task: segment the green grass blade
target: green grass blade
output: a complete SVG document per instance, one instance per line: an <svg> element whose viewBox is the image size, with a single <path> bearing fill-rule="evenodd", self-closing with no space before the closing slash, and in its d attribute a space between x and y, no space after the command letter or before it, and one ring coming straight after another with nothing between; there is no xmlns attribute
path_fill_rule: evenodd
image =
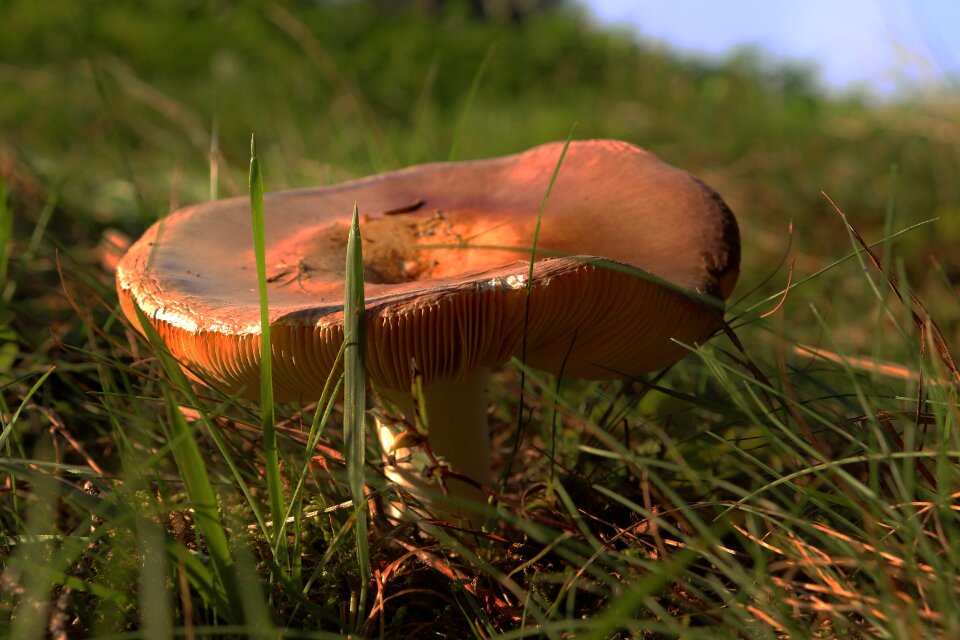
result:
<svg viewBox="0 0 960 640"><path fill-rule="evenodd" d="M194 509L197 526L206 542L207 550L218 584L216 588L221 597L216 599L226 606L221 615L232 621L242 621L242 609L236 582L235 568L219 513L215 492L206 471L207 467L193 434L169 391L165 392L165 398L172 435L169 444L180 473L188 499ZM175 382L185 378L176 361L166 350L161 339L141 309L135 307L139 322L165 371Z"/></svg>
<svg viewBox="0 0 960 640"><path fill-rule="evenodd" d="M193 434L173 398L168 394L167 400L168 416L172 431L172 449L189 501L193 508L196 524L205 541L208 555L217 578L223 588L229 609L220 613L232 622L242 622L243 614L242 602L236 582L235 566L220 516L215 492L206 471L206 465Z"/></svg>
<svg viewBox="0 0 960 640"><path fill-rule="evenodd" d="M269 538L268 529L259 505L231 453L226 439L214 419L217 413L205 409L198 411L200 419L231 472L238 487L241 491L265 538ZM159 355L162 351L161 364L176 388L182 392L189 407L201 409L203 406L185 374L179 365L169 353L156 331L138 308L138 315L143 330L152 348ZM151 456L144 461L145 466L151 466L161 457L167 454L162 446Z"/></svg>
<svg viewBox="0 0 960 640"><path fill-rule="evenodd" d="M254 136L251 136L249 185L254 245L261 317L261 400L262 424L265 458L265 469L271 516L277 532L284 516L283 497L280 473L272 379L272 350L269 319L269 306L266 277L265 254L265 223L262 174ZM272 545L278 557L286 559L286 537L277 535ZM286 560L277 563L284 566Z"/></svg>
<svg viewBox="0 0 960 640"><path fill-rule="evenodd" d="M55 364L49 368L31 387L18 407L10 417L9 419L4 421L2 432L0 432L0 449L4 446L13 430L21 412L28 403L30 399L43 384L56 368Z"/></svg>
<svg viewBox="0 0 960 640"><path fill-rule="evenodd" d="M222 587L217 581L217 577L214 570L197 555L181 543L167 536L165 543L166 554L169 561L179 567L178 571L184 572L192 587L202 600L218 610L225 611L229 609L230 603Z"/></svg>
<svg viewBox="0 0 960 640"><path fill-rule="evenodd" d="M544 212L576 128L575 122L570 131L555 166L539 209L530 251L529 266L526 287L524 318L524 325L521 344L520 362L526 365L527 339L527 326L529 322L531 287L537 252L537 244ZM520 391L517 431L513 449L501 476L501 484L504 485L513 468L513 464L518 452L524 433L524 408L525 368L521 368Z"/></svg>
<svg viewBox="0 0 960 640"><path fill-rule="evenodd" d="M582 637L591 640L600 640L611 637L617 629L631 623L644 602L663 589L664 585L681 574L696 559L696 552L686 547L662 562L659 571L651 573L638 580L631 582L625 589L623 593L598 615L593 617L590 629L584 633Z"/></svg>
<svg viewBox="0 0 960 640"><path fill-rule="evenodd" d="M344 318L344 337L346 344L344 356L344 435L346 450L347 473L356 517L356 533L357 551L361 580L361 594L351 614L355 622L360 620L366 593L367 579L370 573L365 493L364 488L365 445L365 386L364 333L365 314L362 247L360 234L358 208L355 203L347 246Z"/></svg>
<svg viewBox="0 0 960 640"><path fill-rule="evenodd" d="M171 597L169 567L164 549L166 543L164 531L153 523L142 518L137 521L138 546L143 559L138 579L138 599L140 611L140 620L147 638L172 638L172 624L173 616L170 605Z"/></svg>
<svg viewBox="0 0 960 640"><path fill-rule="evenodd" d="M50 608L49 595L52 585L56 583L57 573L63 569L63 564L49 545L38 541L54 529L57 516L56 506L60 497L60 487L51 475L46 473L35 473L31 479L30 486L35 499L30 501L32 507L26 515L26 521L21 533L24 543L16 545L13 553L3 559L4 575L21 575L20 592L14 609L5 585L3 596L4 613L12 609L12 616L2 621L10 638L37 639L46 637L46 620ZM35 455L39 459L47 456L44 450L46 443L41 442Z"/></svg>
<svg viewBox="0 0 960 640"><path fill-rule="evenodd" d="M759 308L763 307L772 301L777 300L785 294L811 282L819 282L822 275L855 258L861 259L862 249L855 247L853 251L833 261L810 274L791 283L787 289L783 289L765 297L743 309L728 321L736 328L735 322L748 316ZM884 246L896 239L920 228L937 222L940 218L930 218L908 226L878 240L867 244L867 248L872 248L883 245Z"/></svg>
<svg viewBox="0 0 960 640"><path fill-rule="evenodd" d="M253 638L280 638L279 634L274 627L272 616L263 592L263 588L269 588L269 584L262 584L256 568L256 561L251 552L254 547L244 535L238 535L233 540L238 579L238 594L243 605L244 619L248 628L247 635Z"/></svg>
<svg viewBox="0 0 960 640"><path fill-rule="evenodd" d="M565 142L560 155L552 173L547 189L541 202L534 231L531 248L527 282L527 300L529 300L530 289L533 278L534 265L536 261L537 247L538 241L543 215L564 160L576 128L576 122L572 127ZM525 324L529 309L529 305L528 303L525 314Z"/></svg>
<svg viewBox="0 0 960 640"><path fill-rule="evenodd" d="M321 401L319 402L311 430L308 435L305 460L301 469L286 512L285 517L280 526L282 535L286 528L288 519L292 516L296 517L299 510L297 503L302 501L305 486L311 463L311 455L317 443L331 413L336 399L342 386L343 380L342 375L337 377L337 382L329 395L326 387L321 397ZM322 499L323 495L317 496Z"/></svg>

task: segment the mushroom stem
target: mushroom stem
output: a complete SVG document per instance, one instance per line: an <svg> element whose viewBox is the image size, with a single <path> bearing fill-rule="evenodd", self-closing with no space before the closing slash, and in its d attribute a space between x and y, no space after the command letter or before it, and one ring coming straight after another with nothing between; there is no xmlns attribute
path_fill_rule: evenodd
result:
<svg viewBox="0 0 960 640"><path fill-rule="evenodd" d="M488 398L486 390L490 375L490 368L481 367L472 371L462 380L437 380L423 387L424 411L427 420L429 452L452 471L481 485L489 484L491 476L490 442L487 421ZM378 432L385 456L385 473L387 478L419 498L423 504L441 518L448 515L477 527L483 523L478 510L472 510L454 502L468 500L481 505L486 502L483 492L472 485L448 474L443 478L451 500L441 498L442 488L434 479L435 464L420 446L400 440L406 428L404 424L416 425L416 408L411 393L382 389L382 394L401 414L401 424L393 425L378 420ZM402 517L402 513L396 508L395 515Z"/></svg>

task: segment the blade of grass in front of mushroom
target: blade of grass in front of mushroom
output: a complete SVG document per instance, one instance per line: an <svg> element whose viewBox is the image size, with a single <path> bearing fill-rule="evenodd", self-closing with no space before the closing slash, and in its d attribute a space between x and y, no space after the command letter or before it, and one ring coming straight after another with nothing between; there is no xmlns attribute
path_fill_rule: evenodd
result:
<svg viewBox="0 0 960 640"><path fill-rule="evenodd" d="M220 519L216 494L206 471L207 467L193 434L171 392L165 388L163 395L171 433L169 445L184 484L184 488L190 503L194 510L197 526L206 543L207 552L217 578L218 586L228 610L221 612L225 617L234 621L242 621L242 604L237 587L235 569L224 527ZM144 332L163 368L176 383L185 377L176 361L167 351L160 337L140 308L135 306L135 310Z"/></svg>
<svg viewBox="0 0 960 640"><path fill-rule="evenodd" d="M280 525L284 516L284 500L280 474L272 375L272 351L265 258L265 221L262 174L254 135L251 136L249 183L254 249L257 271L260 311L261 345L260 398L265 459L265 471L270 509L274 530L271 546L278 565L288 569L289 560L285 535L280 535Z"/></svg>
<svg viewBox="0 0 960 640"><path fill-rule="evenodd" d="M186 398L186 406L197 410L200 419L232 474L235 482L243 494L248 506L265 538L269 538L269 530L258 503L232 455L226 439L214 419L220 411L212 411L201 401L180 365L173 359L156 330L146 319L141 310L137 308L137 315L141 322L141 326L152 348L158 355L163 369L174 385ZM143 462L148 466L152 466L156 459L166 454L169 443L165 447L161 447L149 458ZM115 423L117 433L122 434L123 430ZM108 414L113 415L108 406ZM118 397L122 397L122 393L118 393ZM161 350L164 357L160 357ZM102 385L105 390L107 385Z"/></svg>
<svg viewBox="0 0 960 640"><path fill-rule="evenodd" d="M138 401L129 407L124 407L124 399L136 398L127 367L116 363L114 367L98 365L101 407L107 416L119 455L123 460L122 482L115 491L111 485L97 483L98 490L105 493L98 499L105 505L100 509L86 507L80 511L94 515L93 522L104 518L101 528L109 528L111 538L118 523L123 527L135 526L136 534L145 553L161 553L164 562L177 565L175 572L210 611L230 611L231 603L220 577L221 569L218 563L205 561L172 535L168 538L154 521L158 513L168 514L160 504L166 495L162 488L168 475L163 469L174 447L182 446L181 439L169 437L162 426L157 434L157 411L153 402ZM139 569L141 587L138 597L144 617L151 609L155 628L162 625L162 612L155 600L156 590L151 593L141 585L155 584L162 572L159 563L144 563ZM196 406L197 399L183 373L162 347L165 355L159 356L160 368L167 365L170 381ZM237 480L262 525L262 519L236 466L228 456L221 437L217 441ZM151 494L150 486L158 486L156 497L150 495L148 507L138 500L135 507L128 506L123 497L146 491ZM153 327L147 323L145 333L152 346L163 345ZM217 434L205 410L199 412L211 434ZM173 484L186 486L181 473ZM195 497L187 493L185 502L190 505ZM181 512L175 506L168 516ZM149 626L145 617L142 624ZM202 529L199 536L206 536Z"/></svg>
<svg viewBox="0 0 960 640"><path fill-rule="evenodd" d="M168 418L171 429L171 447L189 502L193 508L195 521L205 543L206 549L228 609L219 613L227 619L236 622L241 621L243 609L237 586L234 563L228 544L224 527L220 519L216 495L206 471L206 464L195 440L175 401L167 393L167 404Z"/></svg>
<svg viewBox="0 0 960 640"><path fill-rule="evenodd" d="M344 320L344 416L343 425L348 479L356 522L357 557L360 571L360 589L358 597L351 598L351 627L358 629L362 619L370 572L369 547L367 532L367 509L364 489L365 445L366 438L365 419L365 386L364 334L365 310L362 247L359 225L359 210L355 203L347 245L346 258Z"/></svg>
<svg viewBox="0 0 960 640"><path fill-rule="evenodd" d="M336 383L331 393L330 387L334 374L341 362L345 343L341 347L316 407L307 438L304 462L287 506L285 516L280 525L280 535L285 535L288 523L292 519L294 526L294 545L292 551L292 563L291 580L297 584L302 584L302 554L301 516L303 512L304 489L308 475L313 463L313 456L317 444L338 397L343 384L343 374L336 376ZM314 495L325 509L329 505L321 491Z"/></svg>
<svg viewBox="0 0 960 640"><path fill-rule="evenodd" d="M342 360L346 344L345 341L339 351L318 402L307 438L305 449L306 456L284 517L280 525L282 533L286 528L287 522L294 510L302 500L302 494L306 479L311 466L312 455L326 425L344 382L343 373L335 377L335 373ZM318 498L323 499L322 493ZM330 384L334 384L331 391ZM324 500L323 507L327 506Z"/></svg>
<svg viewBox="0 0 960 640"><path fill-rule="evenodd" d="M526 358L531 290L532 279L537 253L537 244L543 215L576 128L576 122L571 128L553 171L539 209L530 251L529 266L525 291L525 302L520 362L526 365ZM523 439L525 429L524 410L525 368L521 368L520 383L520 391L518 405L517 432L512 450L508 458L501 476L501 491L510 474L521 443Z"/></svg>

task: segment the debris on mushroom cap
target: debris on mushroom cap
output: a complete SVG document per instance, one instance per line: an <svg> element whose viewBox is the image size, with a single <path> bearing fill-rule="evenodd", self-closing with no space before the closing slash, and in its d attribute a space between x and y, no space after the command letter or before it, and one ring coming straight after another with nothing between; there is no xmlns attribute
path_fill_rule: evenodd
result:
<svg viewBox="0 0 960 640"><path fill-rule="evenodd" d="M700 342L716 328L723 300L731 293L739 270L739 234L734 217L719 196L694 177L627 143L600 140L571 142L544 213L538 241L538 255L529 284L529 258L539 209L564 145L557 142L504 158L464 162L427 164L329 187L279 192L266 196L266 257L274 356L273 375L278 398L315 398L321 391L342 343L344 257L348 225L354 201L361 207L367 314L367 371L377 384L396 389L410 388L410 363L414 360L425 381L461 377L476 366L496 366L521 352L528 285L530 294L526 357L529 365L573 377L608 378L660 369L687 355L683 345ZM122 309L136 326L135 302L147 314L173 354L205 382L253 397L259 391L259 306L248 199L238 198L187 207L156 223L130 250L116 269Z"/></svg>

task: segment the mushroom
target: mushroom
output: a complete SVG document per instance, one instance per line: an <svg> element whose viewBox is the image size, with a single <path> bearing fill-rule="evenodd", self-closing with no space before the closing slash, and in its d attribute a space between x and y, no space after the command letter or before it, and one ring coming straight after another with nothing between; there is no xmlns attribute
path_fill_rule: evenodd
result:
<svg viewBox="0 0 960 640"><path fill-rule="evenodd" d="M343 337L344 255L353 203L360 205L363 240L368 377L401 414L398 421L381 420L378 429L387 454L387 476L435 507L452 508L423 474L422 454L404 435L416 420L415 396L424 400L418 411L427 418L429 450L451 470L446 485L455 502L483 497L475 485L489 482L491 470L486 391L490 370L522 352L528 365L572 378L609 379L658 370L681 359L715 330L739 270L739 233L734 217L718 195L696 178L625 142L599 140L570 142L543 214L532 268L530 258L541 205L564 146L555 142L513 156L468 162L426 164L328 187L278 192L267 196L265 237L276 399L316 400L335 363ZM123 312L137 325L134 303L142 309L174 355L203 383L251 398L259 395L260 321L248 200L237 198L186 207L154 225L131 248L116 269ZM469 509L458 514L476 522Z"/></svg>

